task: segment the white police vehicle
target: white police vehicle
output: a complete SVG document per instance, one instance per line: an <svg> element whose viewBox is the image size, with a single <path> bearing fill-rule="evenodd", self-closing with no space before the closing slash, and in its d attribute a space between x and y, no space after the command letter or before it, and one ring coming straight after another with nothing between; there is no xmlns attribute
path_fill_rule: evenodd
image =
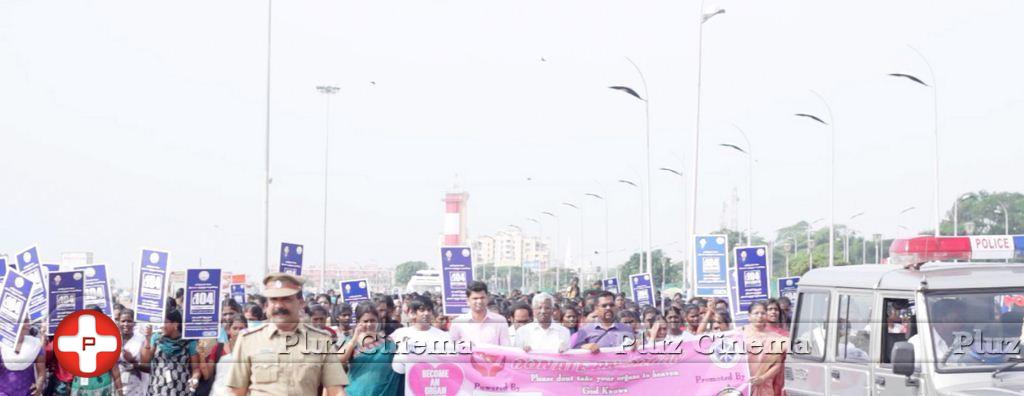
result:
<svg viewBox="0 0 1024 396"><path fill-rule="evenodd" d="M1024 395L1024 364L1019 365L1022 322L1024 318L1024 264L1009 263L1024 260L1024 236L982 236L978 237L923 237L895 240L890 250L890 263L846 266L810 270L801 278L791 336L791 351L784 368L786 393L792 395Z"/></svg>

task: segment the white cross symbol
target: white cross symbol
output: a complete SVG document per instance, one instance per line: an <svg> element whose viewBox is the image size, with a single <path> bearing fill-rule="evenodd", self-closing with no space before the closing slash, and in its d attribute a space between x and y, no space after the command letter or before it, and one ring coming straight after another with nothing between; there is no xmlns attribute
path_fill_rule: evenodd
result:
<svg viewBox="0 0 1024 396"><path fill-rule="evenodd" d="M85 373L93 373L96 369L96 358L99 352L115 352L117 349L117 336L100 335L96 333L96 318L89 314L78 316L78 334L73 336L60 336L57 340L57 349L61 352L73 352L78 354L79 360L80 370Z"/></svg>

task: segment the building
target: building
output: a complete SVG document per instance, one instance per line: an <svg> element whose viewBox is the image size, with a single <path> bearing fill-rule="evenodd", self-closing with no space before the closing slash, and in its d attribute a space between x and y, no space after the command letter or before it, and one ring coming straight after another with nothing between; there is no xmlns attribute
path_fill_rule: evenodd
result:
<svg viewBox="0 0 1024 396"><path fill-rule="evenodd" d="M349 263L347 264L328 264L326 275L328 289L337 289L341 281L365 279L369 282L371 292L382 293L391 293L394 286L394 268L384 267L374 263ZM321 270L319 266L308 266L303 268L303 277L306 281L306 288L311 289L318 289L320 284Z"/></svg>
<svg viewBox="0 0 1024 396"><path fill-rule="evenodd" d="M508 227L490 235L485 235L474 238L470 243L473 251L474 263L478 265L490 264L499 267L518 267L524 265L528 268L537 269L547 269L550 261L550 248L548 243L537 237L525 236L518 227Z"/></svg>

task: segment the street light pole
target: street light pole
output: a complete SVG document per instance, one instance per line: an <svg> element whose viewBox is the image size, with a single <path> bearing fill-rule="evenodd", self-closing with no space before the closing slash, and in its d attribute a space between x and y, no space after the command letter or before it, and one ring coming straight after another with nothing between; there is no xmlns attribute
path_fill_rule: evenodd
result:
<svg viewBox="0 0 1024 396"><path fill-rule="evenodd" d="M829 265L831 268L834 264L834 253L835 231L834 225L835 181L835 127L834 118L830 106L823 96L814 90L810 90L822 103L825 106L829 121L827 122L813 115L804 113L796 114L796 116L808 118L830 127L830 192L829 235Z"/></svg>
<svg viewBox="0 0 1024 396"><path fill-rule="evenodd" d="M738 126L734 124L732 126L738 131L745 140L747 149L745 150L733 144L724 143L719 145L725 147L730 148L744 154L748 159L748 214L748 219L746 232L747 240L747 246L751 246L752 242L752 220L753 204L752 200L753 180L753 165L754 161L752 151L752 146L746 133Z"/></svg>
<svg viewBox="0 0 1024 396"><path fill-rule="evenodd" d="M958 236L958 227L959 211L958 209L960 200L964 200L974 198L976 197L974 193L966 193L956 199L954 205L953 224L954 232L954 236Z"/></svg>
<svg viewBox="0 0 1024 396"><path fill-rule="evenodd" d="M269 257L270 191L271 178L270 171L270 100L271 90L271 76L272 12L272 0L268 0L267 39L266 79L265 116L265 166L264 189L265 196L264 203L264 261L263 270L264 278L270 271Z"/></svg>
<svg viewBox="0 0 1024 396"><path fill-rule="evenodd" d="M557 248L562 246L560 240L561 235L560 220L558 216L551 212L545 211L540 214L553 218L556 224L555 252L556 260L550 260L550 264L554 266L556 271L555 289L556 293L560 288L560 270L561 266L557 262L558 252Z"/></svg>
<svg viewBox="0 0 1024 396"><path fill-rule="evenodd" d="M605 276L607 276L610 269L609 250L609 205L607 199L600 195L592 193L587 193L584 195L603 201L605 208L604 222L605 234L604 242L605 242L604 256L605 266Z"/></svg>
<svg viewBox="0 0 1024 396"><path fill-rule="evenodd" d="M618 182L629 185L637 189L640 194L640 209L641 213L640 220L640 249L638 253L639 265L641 272L647 272L650 265L649 256L647 261L644 260L644 253L643 249L644 245L644 229L643 225L644 205L643 192L639 185L629 180L621 179Z"/></svg>
<svg viewBox="0 0 1024 396"><path fill-rule="evenodd" d="M316 88L320 93L325 95L326 100L325 123L324 146L324 200L323 223L323 262L321 270L320 288L321 292L326 292L327 245L328 213L328 192L329 170L329 142L330 120L330 101L331 97L338 92L339 88L335 86L317 86Z"/></svg>
<svg viewBox="0 0 1024 396"><path fill-rule="evenodd" d="M717 15L726 13L724 9L719 9L711 13L705 13L704 8L704 0L702 0L699 9L700 18L698 25L698 47L697 68L695 128L693 136L692 155L692 163L691 167L693 174L690 191L690 222L686 239L692 238L696 233L696 228L698 200L699 157L700 149L701 114L703 49L703 27L706 22ZM687 291L687 298L692 296L693 288Z"/></svg>
<svg viewBox="0 0 1024 396"><path fill-rule="evenodd" d="M632 89L625 86L613 86L608 88L625 92L644 102L645 120L645 152L646 174L646 181L644 186L646 203L647 240L646 247L646 260L649 264L652 259L652 196L651 161L650 138L650 121L649 102L650 96L645 77L641 70L631 58L627 57L626 58L636 71L641 79L645 97L641 96Z"/></svg>
<svg viewBox="0 0 1024 396"><path fill-rule="evenodd" d="M911 206L906 208L905 208L900 211L897 213L896 222L897 227L896 232L896 236L900 236L900 229L902 226L902 224L900 224L900 217L904 214L917 208L915 206Z"/></svg>
<svg viewBox="0 0 1024 396"><path fill-rule="evenodd" d="M808 257L809 263L808 270L813 269L813 262L812 241L811 237L813 226L820 222L824 220L820 218L815 220L808 226L807 233L807 247Z"/></svg>
<svg viewBox="0 0 1024 396"><path fill-rule="evenodd" d="M913 46L909 45L907 46L916 53L927 66L931 80L930 86L920 79L912 75L903 73L889 73L890 76L898 78L905 78L923 86L932 88L933 98L933 122L934 146L933 167L934 171L933 196L935 236L939 236L940 217L939 198L939 140L937 82L932 66L923 53Z"/></svg>
<svg viewBox="0 0 1024 396"><path fill-rule="evenodd" d="M584 252L584 226L583 213L579 206L569 202L563 202L562 205L570 207L576 209L578 214L579 220L580 231L579 236L579 263L577 276L580 280L584 280L583 274L583 270L584 262L586 256Z"/></svg>
<svg viewBox="0 0 1024 396"><path fill-rule="evenodd" d="M535 218L526 218L526 220L537 224L538 228L538 241L543 243L543 226L541 222ZM540 277L540 264L538 261L537 267L538 277L537 289L539 292L542 285L542 280ZM536 248L540 244L535 244L535 250L537 250ZM526 278L524 273L524 284Z"/></svg>
<svg viewBox="0 0 1024 396"><path fill-rule="evenodd" d="M687 234L688 229L687 216L687 212L688 208L687 203L687 191L686 178L683 172L675 170L671 168L661 167L660 170L679 176L682 189L682 195L683 199L682 206L683 246L682 250L683 258L682 262L683 264L682 273L683 287L687 286L689 279L689 267L691 260L689 250L693 240Z"/></svg>
<svg viewBox="0 0 1024 396"><path fill-rule="evenodd" d="M844 242L844 259L847 265L851 264L849 252L849 238L851 230L848 224L847 227ZM848 219L851 224L853 220L865 214L865 212L860 212L853 215Z"/></svg>

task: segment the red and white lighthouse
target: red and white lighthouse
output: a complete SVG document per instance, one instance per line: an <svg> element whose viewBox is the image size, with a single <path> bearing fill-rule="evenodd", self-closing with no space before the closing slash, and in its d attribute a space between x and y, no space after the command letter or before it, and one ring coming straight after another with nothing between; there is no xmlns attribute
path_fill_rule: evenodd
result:
<svg viewBox="0 0 1024 396"><path fill-rule="evenodd" d="M447 192L443 200L445 209L443 231L442 246L462 246L468 243L467 238L467 215L466 211L469 194L463 191L459 191L458 186L454 186L452 191Z"/></svg>

